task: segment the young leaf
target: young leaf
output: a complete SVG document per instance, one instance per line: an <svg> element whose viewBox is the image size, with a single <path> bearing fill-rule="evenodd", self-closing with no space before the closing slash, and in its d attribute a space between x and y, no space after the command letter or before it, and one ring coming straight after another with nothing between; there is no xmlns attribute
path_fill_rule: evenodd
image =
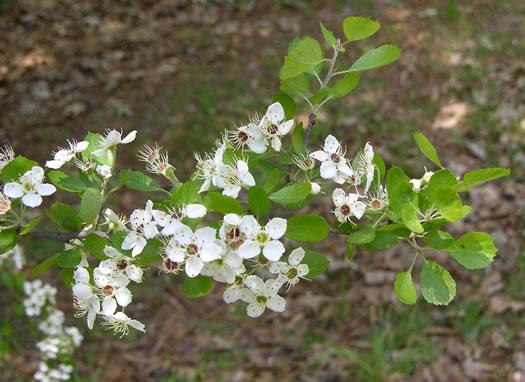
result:
<svg viewBox="0 0 525 382"><path fill-rule="evenodd" d="M304 133L303 126L302 122L296 125L293 131L292 136L292 145L296 153L300 154L304 154L305 150L304 145Z"/></svg>
<svg viewBox="0 0 525 382"><path fill-rule="evenodd" d="M184 204L202 204L203 200L201 194L198 193L200 187L192 181L188 181L175 190L170 200L176 207L180 207Z"/></svg>
<svg viewBox="0 0 525 382"><path fill-rule="evenodd" d="M262 216L268 211L269 205L269 201L268 196L266 192L263 187L255 185L249 188L248 193L248 199L251 211L255 214L258 218Z"/></svg>
<svg viewBox="0 0 525 382"><path fill-rule="evenodd" d="M67 204L58 202L53 204L52 209L53 214L54 218L53 221L60 224L59 226L70 232L77 232L81 230L83 221L79 216L78 212L73 208Z"/></svg>
<svg viewBox="0 0 525 382"><path fill-rule="evenodd" d="M389 64L393 62L399 58L401 52L400 49L393 45L384 45L378 48L373 49L367 52L356 61L354 62L349 70L351 72L357 72L370 70L378 68Z"/></svg>
<svg viewBox="0 0 525 382"><path fill-rule="evenodd" d="M113 155L112 150L107 150L103 155L99 156L90 156L91 153L101 148L102 146L100 143L102 139L100 135L96 133L88 132L88 133L84 140L88 142L88 146L82 153L82 157L84 161L88 160L90 158L94 161L103 165L107 165L113 167L114 158Z"/></svg>
<svg viewBox="0 0 525 382"><path fill-rule="evenodd" d="M482 269L489 265L493 260L497 253L497 249L494 245L493 239L489 235L485 233L472 232L464 235L458 239L455 245L445 249L451 256L467 269Z"/></svg>
<svg viewBox="0 0 525 382"><path fill-rule="evenodd" d="M283 66L280 71L280 76L281 80L293 78L313 68L322 61L324 57L322 49L319 43L311 37L304 37L297 45L286 57Z"/></svg>
<svg viewBox="0 0 525 382"><path fill-rule="evenodd" d="M127 180L125 184L127 187L135 190L142 191L146 192L159 191L163 190L161 186L158 184L150 177L143 173L138 171L131 171Z"/></svg>
<svg viewBox="0 0 525 382"><path fill-rule="evenodd" d="M266 192L268 193L272 191L277 185L279 181L280 176L280 172L278 168L274 168L271 173L271 174L265 183L263 187Z"/></svg>
<svg viewBox="0 0 525 382"><path fill-rule="evenodd" d="M371 18L355 17L351 16L344 19L343 24L343 30L346 37L348 41L355 41L363 39L371 36L377 32L380 27L379 23L370 19Z"/></svg>
<svg viewBox="0 0 525 382"><path fill-rule="evenodd" d="M94 188L88 188L85 192L81 200L81 205L79 213L79 217L88 224L94 223L95 219L99 213L102 205L102 195L100 191Z"/></svg>
<svg viewBox="0 0 525 382"><path fill-rule="evenodd" d="M405 205L410 204L415 208L418 204L418 195L412 192L412 184L406 181L401 183L396 186L392 193L389 192L389 199L391 210L401 215L402 210Z"/></svg>
<svg viewBox="0 0 525 382"><path fill-rule="evenodd" d="M393 167L388 171L387 176L386 186L388 193L388 194L392 194L397 186L398 184L409 181L409 177L403 172L403 170L397 167Z"/></svg>
<svg viewBox="0 0 525 382"><path fill-rule="evenodd" d="M17 238L17 234L15 230L13 229L5 229L1 231L0 232L0 254L3 254L7 252L13 248L16 244Z"/></svg>
<svg viewBox="0 0 525 382"><path fill-rule="evenodd" d="M329 263L325 256L318 252L306 248L304 257L301 263L307 264L309 268L309 273L304 277L310 278L318 276L322 274L326 269Z"/></svg>
<svg viewBox="0 0 525 382"><path fill-rule="evenodd" d="M31 277L34 278L38 277L44 273L52 267L52 266L56 264L59 254L56 254L52 256L43 261L43 262L32 268L31 273Z"/></svg>
<svg viewBox="0 0 525 382"><path fill-rule="evenodd" d="M394 287L397 296L400 302L404 304L415 304L417 300L417 293L412 281L411 272L407 271L408 272L399 273L396 278Z"/></svg>
<svg viewBox="0 0 525 382"><path fill-rule="evenodd" d="M38 163L30 160L22 156L18 156L10 161L1 171L3 183L6 183L19 180L20 176L31 170L34 166L38 166Z"/></svg>
<svg viewBox="0 0 525 382"><path fill-rule="evenodd" d="M359 73L353 72L348 73L331 88L330 97L332 99L336 99L344 96L351 92L357 85L359 81Z"/></svg>
<svg viewBox="0 0 525 382"><path fill-rule="evenodd" d="M246 214L245 210L238 201L228 196L215 192L209 192L206 197L206 203L209 210L217 212L223 214L234 213L242 216Z"/></svg>
<svg viewBox="0 0 525 382"><path fill-rule="evenodd" d="M295 216L289 219L287 223L287 228L285 236L293 240L308 242L312 242L324 240L328 236L330 228L325 219L316 215L302 215L298 216Z"/></svg>
<svg viewBox="0 0 525 382"><path fill-rule="evenodd" d="M326 42L330 45L333 46L337 44L337 40L334 35L331 31L325 28L322 22L320 22L320 25L323 36L324 37Z"/></svg>
<svg viewBox="0 0 525 382"><path fill-rule="evenodd" d="M332 89L328 87L327 87L319 89L311 98L311 103L314 105L316 105L320 103L328 96L329 96L332 91Z"/></svg>
<svg viewBox="0 0 525 382"><path fill-rule="evenodd" d="M352 259L355 254L355 248L353 244L349 242L347 242L347 250L346 252L348 260L352 260Z"/></svg>
<svg viewBox="0 0 525 382"><path fill-rule="evenodd" d="M419 233L423 233L425 228L420 224L416 209L410 204L404 204L401 210L401 217L404 224L413 232Z"/></svg>
<svg viewBox="0 0 525 382"><path fill-rule="evenodd" d="M284 93L276 93L273 98L272 102L279 102L282 106L284 110L286 120L289 120L293 118L296 112L296 104L294 100L288 95Z"/></svg>
<svg viewBox="0 0 525 382"><path fill-rule="evenodd" d="M366 227L361 229L353 232L349 235L348 242L354 244L361 244L368 243L374 240L376 235L376 232L374 228L375 227L369 226Z"/></svg>
<svg viewBox="0 0 525 382"><path fill-rule="evenodd" d="M440 249L445 249L449 247L455 243L454 239L451 235L446 232L442 231L433 231L426 234L423 238L424 243L432 248L442 250Z"/></svg>
<svg viewBox="0 0 525 382"><path fill-rule="evenodd" d="M300 97L304 97L312 94L310 92L310 87L308 78L303 74L292 78L281 80L280 90L282 91L291 93L299 96Z"/></svg>
<svg viewBox="0 0 525 382"><path fill-rule="evenodd" d="M70 174L65 173L61 171L54 170L48 174L49 178L54 185L59 188L66 191L70 192L74 192L76 193L85 191L88 187L82 180Z"/></svg>
<svg viewBox="0 0 525 382"><path fill-rule="evenodd" d="M85 249L90 253L96 257L97 259L102 260L108 259L104 252L105 246L110 245L108 241L102 237L95 234L91 233L84 239L83 244Z"/></svg>
<svg viewBox="0 0 525 382"><path fill-rule="evenodd" d="M187 277L184 279L182 288L185 295L192 298L196 298L201 297L207 295L210 291L212 287L212 280L208 277L199 275L193 278Z"/></svg>
<svg viewBox="0 0 525 382"><path fill-rule="evenodd" d="M276 203L283 204L291 204L302 200L306 198L310 194L311 190L311 185L307 182L302 183L296 183L285 187L274 193L269 196L269 199Z"/></svg>
<svg viewBox="0 0 525 382"><path fill-rule="evenodd" d="M426 137L422 134L418 132L413 132L413 136L418 146L423 154L431 161L439 167L442 168L440 160L436 151L434 147Z"/></svg>
<svg viewBox="0 0 525 382"><path fill-rule="evenodd" d="M79 249L78 248L74 248L60 253L57 260L57 265L62 268L73 268L77 266L80 262L81 260L81 253Z"/></svg>
<svg viewBox="0 0 525 382"><path fill-rule="evenodd" d="M430 260L424 259L420 277L420 286L423 297L428 302L437 305L448 305L455 295L456 291L456 284L448 272L436 263Z"/></svg>
<svg viewBox="0 0 525 382"><path fill-rule="evenodd" d="M457 192L463 192L469 189L474 187L483 182L493 180L501 177L510 175L510 169L494 168L489 168L487 169L482 169L473 171L468 173L464 175L463 179L464 180L457 185Z"/></svg>
<svg viewBox="0 0 525 382"><path fill-rule="evenodd" d="M41 216L37 216L29 221L21 230L20 233L21 236L25 235L35 228L37 226L41 219Z"/></svg>

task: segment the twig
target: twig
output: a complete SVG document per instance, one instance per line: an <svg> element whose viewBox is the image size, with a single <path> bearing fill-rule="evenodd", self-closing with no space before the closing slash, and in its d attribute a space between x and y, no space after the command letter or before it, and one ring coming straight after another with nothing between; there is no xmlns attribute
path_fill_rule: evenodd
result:
<svg viewBox="0 0 525 382"><path fill-rule="evenodd" d="M33 238L37 238L54 240L66 242L74 239L87 237L90 234L94 234L103 238L109 241L111 241L110 237L105 232L99 231L91 231L69 232L53 232L33 230L24 235L24 236Z"/></svg>
<svg viewBox="0 0 525 382"><path fill-rule="evenodd" d="M308 118L309 120L308 126L306 132L305 131L304 142L305 147L306 149L308 139L313 126L313 120L315 119L315 115L312 113L311 113Z"/></svg>

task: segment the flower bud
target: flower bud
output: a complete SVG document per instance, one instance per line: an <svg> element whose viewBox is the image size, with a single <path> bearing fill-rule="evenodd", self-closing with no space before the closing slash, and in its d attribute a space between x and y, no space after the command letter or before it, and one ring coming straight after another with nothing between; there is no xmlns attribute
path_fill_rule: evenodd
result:
<svg viewBox="0 0 525 382"><path fill-rule="evenodd" d="M311 191L310 194L312 195L316 195L321 191L321 187L318 183L312 182L310 183L311 187Z"/></svg>

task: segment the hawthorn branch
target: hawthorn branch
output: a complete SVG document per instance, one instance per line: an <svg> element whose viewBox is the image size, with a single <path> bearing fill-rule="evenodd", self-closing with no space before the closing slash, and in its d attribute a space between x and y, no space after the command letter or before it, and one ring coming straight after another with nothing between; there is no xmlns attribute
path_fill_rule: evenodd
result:
<svg viewBox="0 0 525 382"><path fill-rule="evenodd" d="M105 232L93 230L89 231L71 232L54 232L33 230L24 235L26 237L55 240L60 241L66 242L75 239L79 239L87 237L90 234L94 234L103 238L109 241L111 241L110 237Z"/></svg>

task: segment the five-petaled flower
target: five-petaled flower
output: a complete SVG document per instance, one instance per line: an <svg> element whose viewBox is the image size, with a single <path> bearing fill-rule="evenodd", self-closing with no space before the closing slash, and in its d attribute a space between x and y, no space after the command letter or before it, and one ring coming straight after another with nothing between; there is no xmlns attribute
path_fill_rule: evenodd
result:
<svg viewBox="0 0 525 382"><path fill-rule="evenodd" d="M341 188L338 188L333 191L332 198L335 205L334 213L337 219L340 223L351 222L351 217L354 216L359 220L363 215L366 208L366 204L358 200L360 195L349 193L347 196Z"/></svg>
<svg viewBox="0 0 525 382"><path fill-rule="evenodd" d="M44 171L41 167L35 166L20 177L18 182L13 182L7 183L4 187L4 194L10 198L16 199L22 197L22 203L27 206L32 208L41 205L42 201L42 196L48 196L54 193L57 189L52 184L42 183L44 178Z"/></svg>
<svg viewBox="0 0 525 382"><path fill-rule="evenodd" d="M353 175L353 171L347 163L347 159L344 157L345 153L341 145L333 135L328 135L323 146L323 150L316 151L310 154L311 157L321 162L320 173L322 178L327 179L333 179L333 181L339 184L343 184L347 178Z"/></svg>
<svg viewBox="0 0 525 382"><path fill-rule="evenodd" d="M242 218L239 226L240 230L247 238L238 249L238 253L241 258L248 259L259 255L262 249L263 254L269 261L278 261L281 257L285 250L283 244L278 240L285 234L287 227L287 223L286 219L280 218L274 218L269 221L263 229L253 215L247 215Z"/></svg>

